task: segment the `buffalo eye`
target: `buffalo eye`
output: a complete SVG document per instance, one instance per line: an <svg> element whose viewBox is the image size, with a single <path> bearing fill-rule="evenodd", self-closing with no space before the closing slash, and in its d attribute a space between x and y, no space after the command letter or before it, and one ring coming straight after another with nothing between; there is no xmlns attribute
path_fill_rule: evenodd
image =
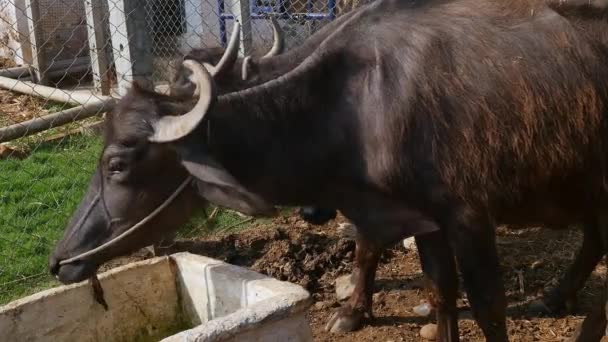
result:
<svg viewBox="0 0 608 342"><path fill-rule="evenodd" d="M126 167L126 164L121 160L117 158L114 158L109 161L108 168L108 170L110 174L118 174L122 172L123 172Z"/></svg>

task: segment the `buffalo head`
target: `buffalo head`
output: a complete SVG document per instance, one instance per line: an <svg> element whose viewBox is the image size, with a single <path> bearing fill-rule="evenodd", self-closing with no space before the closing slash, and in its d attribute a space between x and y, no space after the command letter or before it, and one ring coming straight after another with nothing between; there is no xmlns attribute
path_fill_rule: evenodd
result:
<svg viewBox="0 0 608 342"><path fill-rule="evenodd" d="M163 143L175 130L187 134L195 127L181 124L184 119L195 117L206 112L214 97L213 86L207 87L211 92L205 92L194 107L187 102L145 90L135 84L130 91L107 116L105 124L104 147L85 195L69 222L62 238L57 244L49 260L50 271L64 284L81 281L93 275L101 264L115 257L120 256L157 242L186 222L196 208L201 208L207 200L252 215L271 215L275 213L274 208L244 189L221 167L210 161L206 163L206 178L192 178L184 162L170 144ZM239 30L236 26L225 54L216 65L204 65L211 75L217 74L234 63L238 48ZM182 121L175 119L183 112ZM201 93L197 87L195 93Z"/></svg>
<svg viewBox="0 0 608 342"><path fill-rule="evenodd" d="M250 55L243 58L238 58L236 62L232 64L232 68L226 68L220 73L215 73L214 78L217 85L218 93L221 94L239 90L243 88L244 81L251 78L252 72L256 67ZM189 69L183 66L181 58L173 62L181 63L175 67L176 71L171 80L171 95L178 96L191 97L194 90L194 85L190 80L191 73ZM219 47L194 48L184 56L182 60L193 60L208 66L211 64L218 64L225 55L225 50ZM262 61L283 54L285 47L285 43L284 34L274 16L269 18L273 29L273 45L264 55L259 57L258 61Z"/></svg>

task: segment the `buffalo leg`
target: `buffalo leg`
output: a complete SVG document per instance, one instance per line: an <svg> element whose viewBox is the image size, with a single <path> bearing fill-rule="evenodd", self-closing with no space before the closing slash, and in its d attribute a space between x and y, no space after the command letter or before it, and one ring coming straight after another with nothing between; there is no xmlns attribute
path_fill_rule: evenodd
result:
<svg viewBox="0 0 608 342"><path fill-rule="evenodd" d="M375 245L357 235L355 260L356 268L353 273L356 283L354 291L347 302L332 315L325 328L326 331L335 332L345 332L352 331L360 327L364 319L370 319L372 316L372 297L376 271L379 259L383 248Z"/></svg>
<svg viewBox="0 0 608 342"><path fill-rule="evenodd" d="M578 328L573 337L567 340L569 342L600 342L605 333L606 319L606 310L605 306L607 297L605 293L608 291L608 287L606 287L602 296L602 302L592 308L592 311L586 316L584 320Z"/></svg>
<svg viewBox="0 0 608 342"><path fill-rule="evenodd" d="M552 313L556 313L565 309L572 310L576 301L577 292L581 289L591 273L604 255L602 246L601 239L597 224L586 224L584 227L584 238L583 243L578 252L575 260L559 283L557 287L549 292L544 298L540 307L533 307L533 309L540 310L547 309Z"/></svg>
<svg viewBox="0 0 608 342"><path fill-rule="evenodd" d="M442 232L437 232L421 235L416 237L416 242L423 271L431 282L432 300L432 304L436 311L436 316L438 327L438 341L446 342L459 341L458 326L458 316L456 304L458 289L458 280L454 258L449 245Z"/></svg>
<svg viewBox="0 0 608 342"><path fill-rule="evenodd" d="M601 301L596 304L579 327L570 341L583 342L599 342L606 333L607 319L606 314L607 312L606 305L608 305L608 277L605 277L605 282ZM602 246L602 253L608 251L608 218L603 215L598 218L597 230Z"/></svg>
<svg viewBox="0 0 608 342"><path fill-rule="evenodd" d="M494 227L486 220L475 220L465 221L464 215L459 215L457 220L453 224L448 225L451 242L464 280L464 284L474 317L485 335L487 341L508 341L506 329L506 298L495 241Z"/></svg>

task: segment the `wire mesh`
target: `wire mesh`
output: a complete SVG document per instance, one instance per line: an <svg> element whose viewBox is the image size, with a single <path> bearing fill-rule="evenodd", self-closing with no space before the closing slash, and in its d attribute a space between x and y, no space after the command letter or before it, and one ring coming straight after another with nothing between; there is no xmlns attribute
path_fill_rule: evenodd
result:
<svg viewBox="0 0 608 342"><path fill-rule="evenodd" d="M262 54L272 46L272 27L265 15L276 15L285 34L287 49L296 46L326 23L357 6L358 1L310 0L148 0L0 0L0 304L43 288L57 284L49 275L46 265L53 243L60 237L69 218L85 190L102 148L102 139L99 133L104 116L102 104L122 96L134 78L150 80L159 90L172 79L177 61L192 49L222 46L232 29L236 17L248 31L242 40L250 42L247 54ZM200 226L205 222L199 221L186 227L185 236L193 236L202 233ZM232 215L228 226L238 225L244 219ZM40 118L46 119L41 127L34 127Z"/></svg>

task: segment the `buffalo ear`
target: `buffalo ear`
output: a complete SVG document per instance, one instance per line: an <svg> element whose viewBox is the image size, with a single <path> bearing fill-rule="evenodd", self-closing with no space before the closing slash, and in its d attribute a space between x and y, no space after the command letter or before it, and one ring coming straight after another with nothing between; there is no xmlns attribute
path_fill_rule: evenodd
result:
<svg viewBox="0 0 608 342"><path fill-rule="evenodd" d="M199 195L214 204L232 209L250 216L275 216L277 212L276 208L258 196L248 191L225 169L211 158L203 153L190 153L187 155L182 155L182 165L187 169L190 174L196 178L196 184Z"/></svg>

